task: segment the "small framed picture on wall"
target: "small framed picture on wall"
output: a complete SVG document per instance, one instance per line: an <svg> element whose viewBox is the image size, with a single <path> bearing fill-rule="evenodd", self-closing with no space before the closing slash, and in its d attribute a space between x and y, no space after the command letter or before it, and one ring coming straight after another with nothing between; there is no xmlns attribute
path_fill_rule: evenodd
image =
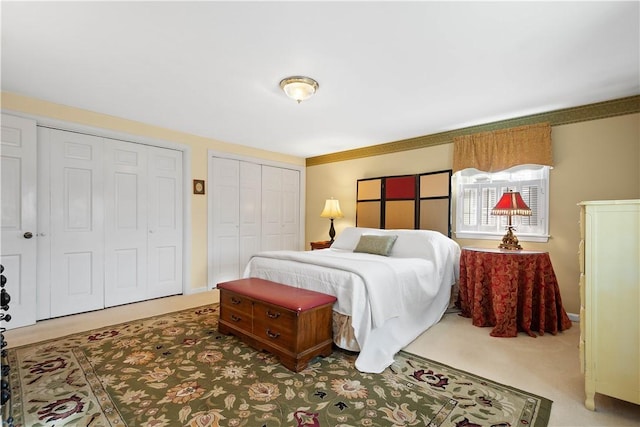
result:
<svg viewBox="0 0 640 427"><path fill-rule="evenodd" d="M205 181L203 180L193 180L193 193L196 194L205 194Z"/></svg>

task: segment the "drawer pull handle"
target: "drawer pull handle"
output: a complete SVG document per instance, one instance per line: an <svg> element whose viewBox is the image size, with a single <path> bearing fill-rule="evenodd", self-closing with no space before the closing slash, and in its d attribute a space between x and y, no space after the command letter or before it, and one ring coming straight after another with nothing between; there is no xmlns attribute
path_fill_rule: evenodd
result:
<svg viewBox="0 0 640 427"><path fill-rule="evenodd" d="M237 305L241 303L242 302L241 299L239 299L235 297L231 297L231 300L232 304Z"/></svg>
<svg viewBox="0 0 640 427"><path fill-rule="evenodd" d="M272 338L273 339L278 338L280 335L281 334L276 332L276 333L270 331L272 330L268 329L267 329L266 333L268 337Z"/></svg>
<svg viewBox="0 0 640 427"><path fill-rule="evenodd" d="M268 309L266 313L269 318L273 319L277 319L281 314L279 312L275 312L275 313L270 311Z"/></svg>
<svg viewBox="0 0 640 427"><path fill-rule="evenodd" d="M231 320L235 322L238 322L242 320L242 318L232 314L231 316Z"/></svg>

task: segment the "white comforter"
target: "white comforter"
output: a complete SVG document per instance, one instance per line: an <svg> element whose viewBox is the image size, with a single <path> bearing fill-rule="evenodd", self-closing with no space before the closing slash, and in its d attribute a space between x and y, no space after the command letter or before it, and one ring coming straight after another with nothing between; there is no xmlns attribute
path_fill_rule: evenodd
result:
<svg viewBox="0 0 640 427"><path fill-rule="evenodd" d="M306 252L284 251L273 251L256 254L247 265L244 276L261 278L333 295L338 298L333 310L350 317L360 352L356 362L356 368L364 372L380 373L392 363L395 354L441 318L449 303L451 287L457 279L460 250L458 245L450 239L438 233L434 235L422 230L381 230L352 228L345 230L343 240L337 239L331 249ZM398 234L397 246L389 257L352 252L359 235L367 232L373 234Z"/></svg>

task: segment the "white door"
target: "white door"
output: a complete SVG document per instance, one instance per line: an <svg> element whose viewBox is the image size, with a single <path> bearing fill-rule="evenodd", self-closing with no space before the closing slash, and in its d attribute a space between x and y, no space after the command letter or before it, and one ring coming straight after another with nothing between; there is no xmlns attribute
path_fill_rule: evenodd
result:
<svg viewBox="0 0 640 427"><path fill-rule="evenodd" d="M245 267L251 256L261 249L261 165L251 162L220 158L212 158L213 178L211 184L213 238L210 261L213 272L213 286L221 282L238 279L242 276Z"/></svg>
<svg viewBox="0 0 640 427"><path fill-rule="evenodd" d="M210 215L213 229L213 240L211 244L210 267L213 271L212 278L214 286L218 283L238 278L240 245L239 241L240 229L239 221L240 215L240 167L241 161L215 157L212 162L213 174L213 179L210 186L212 211Z"/></svg>
<svg viewBox="0 0 640 427"><path fill-rule="evenodd" d="M262 250L298 250L299 208L299 171L269 166L262 166L262 195L263 199L262 220Z"/></svg>
<svg viewBox="0 0 640 427"><path fill-rule="evenodd" d="M50 156L51 165L50 174L51 195L50 206L51 227L50 231L51 251L51 292L50 296L52 317L104 308L104 249L103 162L103 142L101 138L77 133L53 130L50 134L51 151Z"/></svg>
<svg viewBox="0 0 640 427"><path fill-rule="evenodd" d="M36 155L37 151L36 122L30 120L3 114L1 126L1 143L0 148L1 166L1 246L0 262L3 267L2 275L7 279L4 288L10 297L8 314L12 317L9 322L3 322L2 327L9 329L34 324L36 320L36 258L37 248L36 237L37 233L36 226L37 211L36 196Z"/></svg>
<svg viewBox="0 0 640 427"><path fill-rule="evenodd" d="M152 147L147 147L148 165L148 284L147 299L182 293L182 239L183 217L182 152L174 150Z"/></svg>
<svg viewBox="0 0 640 427"><path fill-rule="evenodd" d="M282 182L281 193L282 212L281 221L281 239L282 248L286 250L299 250L299 217L300 213L299 190L299 172L291 169L281 169Z"/></svg>
<svg viewBox="0 0 640 427"><path fill-rule="evenodd" d="M107 140L104 146L105 154L105 285L105 303L106 307L144 300L147 295L147 244L148 238L147 213L147 146L112 140Z"/></svg>
<svg viewBox="0 0 640 427"><path fill-rule="evenodd" d="M253 255L261 250L261 207L262 203L261 188L261 165L254 163L244 161L240 163L240 180L239 215L239 269L237 278L242 277L244 270L252 255Z"/></svg>

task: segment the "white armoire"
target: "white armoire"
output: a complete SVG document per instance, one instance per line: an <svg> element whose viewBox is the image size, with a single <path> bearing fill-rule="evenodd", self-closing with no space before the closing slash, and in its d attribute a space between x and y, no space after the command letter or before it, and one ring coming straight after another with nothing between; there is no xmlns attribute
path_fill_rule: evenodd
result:
<svg viewBox="0 0 640 427"><path fill-rule="evenodd" d="M579 255L580 267L580 341L579 345L581 369L585 377L585 407L595 411L595 392L635 403L640 405L640 200L604 200L580 202L580 227L581 239Z"/></svg>
<svg viewBox="0 0 640 427"><path fill-rule="evenodd" d="M210 232L209 247L209 288L213 288L218 283L242 277L245 266L253 254L265 250L300 250L300 171L290 168L262 164L252 161L214 156L209 161L210 172L209 223Z"/></svg>

